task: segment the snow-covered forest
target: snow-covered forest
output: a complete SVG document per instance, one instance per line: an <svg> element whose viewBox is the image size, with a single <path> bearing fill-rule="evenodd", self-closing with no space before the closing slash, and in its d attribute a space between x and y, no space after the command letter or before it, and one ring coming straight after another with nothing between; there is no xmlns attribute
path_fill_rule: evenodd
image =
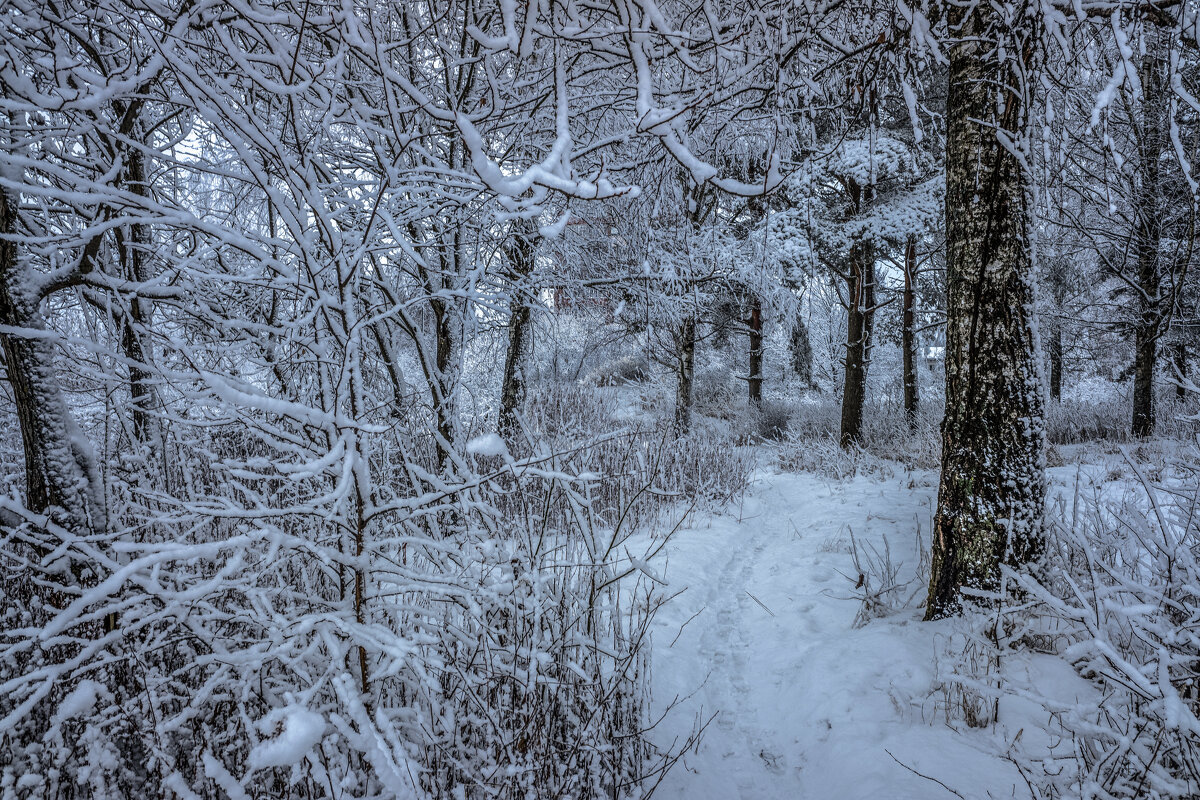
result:
<svg viewBox="0 0 1200 800"><path fill-rule="evenodd" d="M0 800L495 799L1200 798L1200 267L1194 269L1200 184L1200 6L1185 0L0 0Z"/></svg>

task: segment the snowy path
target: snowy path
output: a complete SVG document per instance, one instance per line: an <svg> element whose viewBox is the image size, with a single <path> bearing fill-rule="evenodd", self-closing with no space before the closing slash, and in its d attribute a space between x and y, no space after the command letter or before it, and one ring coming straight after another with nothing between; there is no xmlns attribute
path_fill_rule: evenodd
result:
<svg viewBox="0 0 1200 800"><path fill-rule="evenodd" d="M854 600L848 531L881 547L886 534L895 560L903 562L901 581L913 575L917 560L915 533L918 522L927 536L934 485L931 473L880 480L860 478L842 482L763 470L741 508L680 532L672 545L666 574L672 591L686 590L659 614L654 639L654 701L660 710L676 697L685 698L658 733L662 744L686 735L697 714L715 717L697 749L686 754L655 796L680 799L849 800L853 798L935 800L955 795L897 764L885 750L914 769L940 779L968 798L1011 797L1022 779L1006 765L945 725L938 707L942 694L932 691L934 650L943 626L921 623L916 608L854 630L858 602Z"/></svg>

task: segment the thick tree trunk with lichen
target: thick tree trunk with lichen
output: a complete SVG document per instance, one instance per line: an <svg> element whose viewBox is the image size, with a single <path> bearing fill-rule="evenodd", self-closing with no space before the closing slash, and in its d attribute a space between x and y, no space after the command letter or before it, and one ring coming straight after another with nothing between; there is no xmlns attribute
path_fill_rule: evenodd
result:
<svg viewBox="0 0 1200 800"><path fill-rule="evenodd" d="M1132 433L1136 436L1151 436L1155 426L1154 377L1157 369L1158 345L1168 301L1162 297L1159 255L1162 227L1159 205L1161 177L1160 154L1165 143L1167 97L1166 93L1165 66L1157 31L1148 30L1149 44L1140 69L1142 123L1138 132L1138 164L1133 199L1134 229L1131 243L1137 262L1138 303L1137 318L1134 324L1135 354L1133 397Z"/></svg>
<svg viewBox="0 0 1200 800"><path fill-rule="evenodd" d="M0 298L0 324L8 330L0 334L8 382L14 398L24 448L27 509L44 515L72 535L86 536L104 528L102 499L93 454L83 435L76 428L58 382L54 365L54 345L42 335L46 328L36 290L18 262L17 246L12 238L15 232L15 210L7 193L0 190ZM46 551L54 549L53 541L46 541Z"/></svg>
<svg viewBox="0 0 1200 800"><path fill-rule="evenodd" d="M958 611L964 590L995 591L1000 587L1000 564L1020 566L1037 557L1042 546L1042 516L1044 501L1044 424L1040 368L1033 316L1033 268L1028 226L1026 189L1019 161L997 136L997 126L1019 144L1026 115L1015 87L1022 85L1015 64L998 61L998 52L1023 61L1024 79L1033 67L1029 29L1016 30L995 6L951 7L950 28L960 38L950 51L947 121L947 183L946 204L948 319L946 349L946 412L943 424L942 470L934 529L932 573L926 617L935 618Z"/></svg>

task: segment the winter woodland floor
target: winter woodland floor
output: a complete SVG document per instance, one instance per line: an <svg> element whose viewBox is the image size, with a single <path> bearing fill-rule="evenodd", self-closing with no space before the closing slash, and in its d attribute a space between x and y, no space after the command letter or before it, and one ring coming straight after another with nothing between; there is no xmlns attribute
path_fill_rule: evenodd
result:
<svg viewBox="0 0 1200 800"><path fill-rule="evenodd" d="M885 536L902 582L914 579L918 566L917 530L927 541L936 487L936 472L899 472L891 478L859 477L838 482L809 474L782 473L768 467L757 471L751 493L738 505L678 533L672 544L665 577L678 597L660 612L653 645L655 705L661 709L679 697L681 701L659 731L659 742L684 741L694 720L713 718L698 746L687 753L663 783L657 796L693 800L740 798L838 800L884 800L1029 796L1022 776L1002 756L1003 748L1040 709L1002 706L998 725L978 731L947 723L935 664L952 632L951 623L922 623L918 604L925 591L915 580L903 594L917 596L905 609L854 627L861 603L855 596L851 532L861 548L884 549ZM1037 670L1041 683L1071 694L1083 686L1063 661L1028 655L1005 669Z"/></svg>

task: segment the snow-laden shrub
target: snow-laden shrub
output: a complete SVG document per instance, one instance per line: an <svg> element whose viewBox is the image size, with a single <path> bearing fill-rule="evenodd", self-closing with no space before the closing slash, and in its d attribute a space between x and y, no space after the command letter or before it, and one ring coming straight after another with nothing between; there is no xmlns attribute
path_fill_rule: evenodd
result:
<svg viewBox="0 0 1200 800"><path fill-rule="evenodd" d="M862 436L857 445L847 450L838 447L840 424L840 406L836 398L824 397L817 402L799 404L790 414L787 439L779 448L780 466L791 471L810 471L837 478L863 474L892 475L888 462L898 462L904 469L936 469L940 463L940 422L942 410L940 404L927 402L921 405L914 425L897 397L884 396L869 399L864 410Z"/></svg>
<svg viewBox="0 0 1200 800"><path fill-rule="evenodd" d="M524 411L529 437L546 442L577 442L610 432L620 426L614 421L618 403L616 395L581 382L567 381L542 381L531 387Z"/></svg>
<svg viewBox="0 0 1200 800"><path fill-rule="evenodd" d="M623 355L600 364L588 374L587 381L598 386L616 386L645 381L650 375L649 364L643 353Z"/></svg>
<svg viewBox="0 0 1200 800"><path fill-rule="evenodd" d="M744 408L745 383L735 379L733 367L723 359L714 358L706 365L696 370L693 387L696 413L724 420L739 420L743 416ZM742 390L739 396L738 389Z"/></svg>
<svg viewBox="0 0 1200 800"><path fill-rule="evenodd" d="M653 557L665 540L650 529L666 509L698 494L715 502L745 487L749 464L730 447L704 439L665 442L658 432L611 428L611 406L593 389L587 394L561 391L557 410L518 461L487 447L463 458L456 478L434 476L422 424L371 428L371 456L352 463L338 441L328 453L304 440L305 428L248 410L215 426L180 427L169 494L132 480L137 471L110 467L106 475L113 534L101 541L55 534L68 545L53 560L40 557L45 521L22 508L17 481L6 478L0 516L0 792L11 798L308 797L445 798L633 797L670 761L647 744L645 634L657 602ZM41 603L20 575L53 576L79 569L81 588ZM372 475L372 497L361 505L339 480L350 462ZM256 435L267 420L276 439ZM312 449L288 451L289 440Z"/></svg>
<svg viewBox="0 0 1200 800"><path fill-rule="evenodd" d="M813 473L829 479L842 480L860 476L875 476L886 480L894 475L894 466L857 446L846 449L842 448L835 437L806 440L791 438L780 446L777 457L779 466L784 471Z"/></svg>
<svg viewBox="0 0 1200 800"><path fill-rule="evenodd" d="M581 451L564 458L553 458L516 473L524 478L505 482L507 494L492 537L482 537L472 544L480 550L459 579L469 585L475 608L468 613L451 605L436 611L436 656L410 699L427 739L423 742L421 785L429 797L606 797L631 793L645 776L662 766L643 733L653 726L647 715L648 656L643 644L659 599L649 553L631 543L637 529L612 525L590 507L588 480L571 480L589 454ZM545 513L559 504L568 506L571 514Z"/></svg>
<svg viewBox="0 0 1200 800"><path fill-rule="evenodd" d="M946 635L937 637L934 655L933 709L947 726L965 725L972 728L985 728L997 720L1000 697L1002 693L1001 662L1002 652L992 637L995 629L995 616L984 609L966 604L952 631Z"/></svg>
<svg viewBox="0 0 1200 800"><path fill-rule="evenodd" d="M912 604L928 584L930 555L918 523L915 533L919 561L912 572L903 571L904 563L894 559L887 536L882 536L882 549L868 541L859 541L848 528L855 582L854 592L861 605L854 621L854 627L862 627L873 619L883 617Z"/></svg>
<svg viewBox="0 0 1200 800"><path fill-rule="evenodd" d="M1097 387L1089 394L1068 395L1058 402L1051 402L1046 405L1046 427L1048 441L1052 444L1076 444L1101 441L1119 444L1137 441L1131 432L1132 406L1129 397L1119 395L1119 386L1111 385ZM1171 386L1159 385L1156 415L1156 436L1171 439L1189 439L1200 432L1200 427L1196 420L1197 408L1195 399L1177 401Z"/></svg>
<svg viewBox="0 0 1200 800"><path fill-rule="evenodd" d="M959 696L972 707L982 707L1011 695L1039 700L1048 714L1049 751L1013 746L1007 757L1022 769L1036 798L1191 798L1200 793L1200 479L1194 452L1188 463L1166 471L1164 482L1152 481L1132 458L1127 462L1135 480L1124 496L1085 491L1079 482L1069 503L1061 498L1049 509L1047 551L1036 576L1005 571L1010 590L1006 607L974 626L973 650L984 671L956 668ZM1099 701L1082 703L994 666L1010 647L1018 646L1062 656L1095 688Z"/></svg>
<svg viewBox="0 0 1200 800"><path fill-rule="evenodd" d="M763 400L758 408L751 406L745 409L734 428L734 438L747 444L770 440L784 440L789 432L789 426L795 412L794 405L775 399L769 398Z"/></svg>
<svg viewBox="0 0 1200 800"><path fill-rule="evenodd" d="M666 422L642 422L632 425L617 419L618 402L610 390L599 389L580 383L540 384L527 403L526 418L536 421L537 439L534 452L581 452L581 468L598 477L588 487L595 508L609 524L617 524L618 514L633 515L625 524L642 525L665 509L672 509L682 503L689 507L717 508L745 491L753 465L752 456L725 438L702 428L681 437L674 435Z"/></svg>

